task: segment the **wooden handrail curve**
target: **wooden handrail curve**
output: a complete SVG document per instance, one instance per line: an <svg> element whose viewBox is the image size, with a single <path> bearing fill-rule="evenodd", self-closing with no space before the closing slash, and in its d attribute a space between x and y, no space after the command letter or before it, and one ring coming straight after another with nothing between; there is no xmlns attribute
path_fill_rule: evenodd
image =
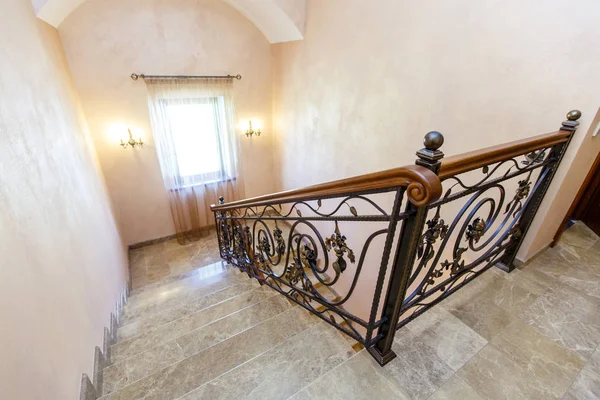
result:
<svg viewBox="0 0 600 400"><path fill-rule="evenodd" d="M264 205L270 203L281 203L328 197L350 193L366 192L373 190L382 190L400 187L406 187L408 200L417 206L421 206L429 204L440 198L442 191L441 181L435 173L425 167L413 165L363 175L305 187L251 198L227 203L220 205L211 205L212 211L223 211L243 207Z"/></svg>

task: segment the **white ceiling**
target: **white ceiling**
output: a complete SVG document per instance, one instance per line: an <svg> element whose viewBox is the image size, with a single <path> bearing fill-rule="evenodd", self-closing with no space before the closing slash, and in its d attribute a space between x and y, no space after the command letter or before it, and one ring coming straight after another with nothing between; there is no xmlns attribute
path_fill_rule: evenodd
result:
<svg viewBox="0 0 600 400"><path fill-rule="evenodd" d="M303 39L306 0L223 0L236 9L257 26L265 36L270 43L276 43L299 40ZM31 0L38 17L55 27L59 26L65 18L69 15L86 0Z"/></svg>

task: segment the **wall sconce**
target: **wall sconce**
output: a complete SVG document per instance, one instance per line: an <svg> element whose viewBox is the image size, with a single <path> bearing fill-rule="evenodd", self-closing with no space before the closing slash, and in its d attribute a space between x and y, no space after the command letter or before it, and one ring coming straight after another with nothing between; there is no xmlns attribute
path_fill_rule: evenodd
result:
<svg viewBox="0 0 600 400"><path fill-rule="evenodd" d="M245 133L247 137L252 137L253 135L260 136L261 134L261 130L259 127L255 132L253 129L251 120L249 120L249 127L246 131Z"/></svg>
<svg viewBox="0 0 600 400"><path fill-rule="evenodd" d="M133 137L133 135L130 129L128 129L129 139L126 143L121 137L121 141L120 144L125 150L130 145L133 149L137 146L141 147L143 146L143 142L141 138L138 138L136 141Z"/></svg>

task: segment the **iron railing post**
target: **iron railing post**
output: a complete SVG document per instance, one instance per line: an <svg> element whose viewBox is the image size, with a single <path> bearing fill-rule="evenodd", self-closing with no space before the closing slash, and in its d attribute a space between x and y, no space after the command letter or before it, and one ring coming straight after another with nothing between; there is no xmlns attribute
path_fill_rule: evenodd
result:
<svg viewBox="0 0 600 400"><path fill-rule="evenodd" d="M563 122L560 130L565 131L570 131L571 134L567 142L561 143L553 146L549 155L552 162L544 166L540 172L539 179L544 179L539 184L538 188L532 196L522 213L522 216L517 225L518 229L511 236L511 243L500 260L495 266L507 272L511 272L515 269L514 260L528 230L529 229L545 195L561 162L565 152L579 124L578 120L581 116L581 112L577 110L572 110L567 115L567 120Z"/></svg>
<svg viewBox="0 0 600 400"><path fill-rule="evenodd" d="M223 236L222 234L223 224L227 222L223 219L223 212L213 211L215 220L215 228L217 236L219 251L222 258L227 257L223 250L225 245L222 238ZM223 206L224 202L224 197L220 196L218 199L218 204ZM217 219L217 214L221 214L221 219Z"/></svg>
<svg viewBox="0 0 600 400"><path fill-rule="evenodd" d="M379 329L378 336L382 337L375 345L368 348L372 356L377 360L380 365L384 365L396 357L392 349L396 328L407 289L411 271L416 255L416 251L427 217L428 205L418 207L408 201L406 209L407 217L402 225L394 259L382 314L383 323ZM437 174L444 154L439 149L444 141L442 134L434 131L427 134L424 139L425 147L416 153L418 157L416 164L427 168Z"/></svg>

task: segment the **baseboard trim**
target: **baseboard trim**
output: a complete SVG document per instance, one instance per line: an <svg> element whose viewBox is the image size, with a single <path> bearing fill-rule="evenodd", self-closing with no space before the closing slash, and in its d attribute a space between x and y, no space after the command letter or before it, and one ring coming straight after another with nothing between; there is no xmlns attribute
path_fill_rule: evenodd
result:
<svg viewBox="0 0 600 400"><path fill-rule="evenodd" d="M104 327L103 348L96 346L94 352L93 380L92 381L86 373L82 374L79 400L96 400L102 396L103 378L103 370L111 364L110 357L110 346L116 342L119 318L127 301L130 292L127 284L115 305L115 312L110 314L110 327Z"/></svg>
<svg viewBox="0 0 600 400"><path fill-rule="evenodd" d="M543 246L536 252L530 257L526 260L518 259L520 258L515 258L514 265L515 263L515 267L520 269L524 267L528 264L532 262L539 256L544 252L550 248L551 244L552 243L549 243L544 246Z"/></svg>
<svg viewBox="0 0 600 400"><path fill-rule="evenodd" d="M178 234L174 234L166 236L135 243L128 246L129 250L133 250L141 248L147 246L167 241L176 238ZM215 225L209 225L204 227L200 228L200 233L204 233L211 230L215 228Z"/></svg>

